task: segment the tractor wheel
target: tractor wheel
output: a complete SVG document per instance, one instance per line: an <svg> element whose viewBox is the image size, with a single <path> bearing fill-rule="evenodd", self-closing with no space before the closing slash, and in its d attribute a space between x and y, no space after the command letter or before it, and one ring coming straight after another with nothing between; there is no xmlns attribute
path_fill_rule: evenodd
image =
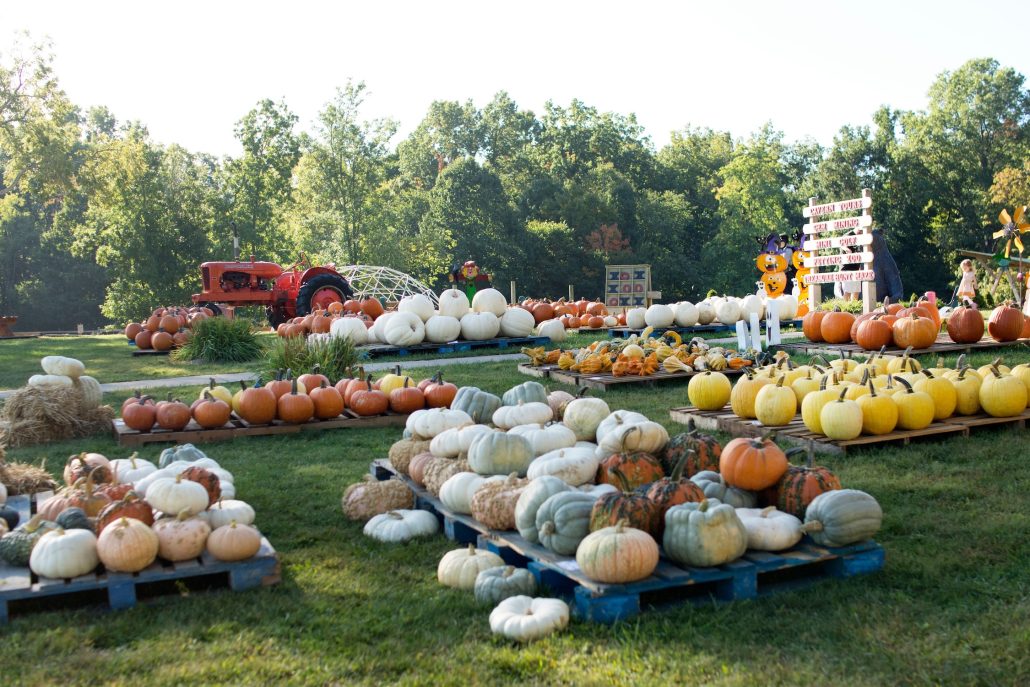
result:
<svg viewBox="0 0 1030 687"><path fill-rule="evenodd" d="M331 274L320 274L313 277L302 285L298 291L295 309L297 316L307 315L317 307L325 308L330 303L337 300L341 303L352 297L353 293L347 281L342 276Z"/></svg>

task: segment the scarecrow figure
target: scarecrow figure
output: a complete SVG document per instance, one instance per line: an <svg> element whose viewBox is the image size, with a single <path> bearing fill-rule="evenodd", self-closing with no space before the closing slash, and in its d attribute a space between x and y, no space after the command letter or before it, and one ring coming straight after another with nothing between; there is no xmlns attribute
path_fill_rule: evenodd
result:
<svg viewBox="0 0 1030 687"><path fill-rule="evenodd" d="M464 290L471 305L471 303L476 292L481 289L490 288L490 279L488 274L481 273L475 261L469 260L459 267L457 263L453 263L448 278L450 282L454 283L455 287Z"/></svg>

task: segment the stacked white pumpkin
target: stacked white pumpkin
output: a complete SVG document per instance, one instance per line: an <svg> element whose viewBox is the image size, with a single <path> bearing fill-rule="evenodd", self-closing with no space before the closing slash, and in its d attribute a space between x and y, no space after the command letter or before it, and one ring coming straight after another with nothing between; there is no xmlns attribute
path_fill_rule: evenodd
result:
<svg viewBox="0 0 1030 687"><path fill-rule="evenodd" d="M626 326L632 329L642 329L649 326L658 329L670 327L687 327L712 324L733 325L739 320L749 321L752 313L757 314L760 320L765 320L767 315L776 315L781 322L795 319L798 308L798 301L794 296L787 294L774 299L754 294L740 298L725 296L713 296L696 303L683 301L672 304L655 304L647 308L633 308L626 311Z"/></svg>
<svg viewBox="0 0 1030 687"><path fill-rule="evenodd" d="M100 384L94 377L85 374L85 365L80 361L73 358L61 356L45 356L40 361L44 374L31 376L26 384L31 387L44 388L76 388L81 392L84 406L90 408L101 405L103 395Z"/></svg>
<svg viewBox="0 0 1030 687"><path fill-rule="evenodd" d="M206 552L217 560L238 561L252 557L260 550L262 537L254 526L255 511L248 503L236 499L232 474L189 443L162 451L158 465L136 456L108 461L100 454L82 454L69 460L82 462L75 469L103 470L110 475L110 485L131 485L132 489L122 501L149 508L146 513L154 515L152 524L126 513L140 513L131 509L108 518L103 507L95 518L71 505L67 495L59 492L51 499L40 504L39 515L29 523L23 523L12 535L27 527L32 533L44 532L31 544L29 567L36 574L44 578L67 579L91 573L101 563L108 572L138 572L151 565L158 557L171 562L193 560ZM214 501L211 486L182 476L190 467L203 469L205 479L217 478L220 496ZM115 506L122 502L113 501L107 505ZM102 526L99 535L93 531Z"/></svg>
<svg viewBox="0 0 1030 687"><path fill-rule="evenodd" d="M329 336L346 337L358 345L378 343L401 347L406 347L424 343L445 343L458 340L480 341L499 337L526 337L534 334L551 337L552 341L562 341L565 335L564 325L559 320L550 320L537 325L532 314L521 308L509 306L505 297L500 291L491 288L477 291L470 306L465 292L453 288L440 293L438 307L425 294L406 295L399 303L396 311L383 313L369 329L357 318L341 318L332 324Z"/></svg>

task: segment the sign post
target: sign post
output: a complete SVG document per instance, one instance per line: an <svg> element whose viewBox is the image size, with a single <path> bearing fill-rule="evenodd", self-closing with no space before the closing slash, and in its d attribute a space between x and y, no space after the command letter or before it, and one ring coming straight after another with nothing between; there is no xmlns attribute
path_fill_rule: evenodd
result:
<svg viewBox="0 0 1030 687"><path fill-rule="evenodd" d="M802 215L812 220L802 228L805 238L802 248L808 254L803 261L803 266L811 271L804 279L808 289L809 310L816 309L821 299L821 284L862 281L863 312L867 313L873 310L876 302L875 275L871 250L854 253L840 253L841 249L870 246L872 242L872 198L870 189L863 189L861 198L817 204L815 198L809 198L808 206L802 208ZM842 266L861 263L862 269L855 271L818 272L820 267ZM818 217L840 213L852 212L860 209L862 215L837 219L817 221ZM832 232L854 232L843 236L827 236ZM819 255L819 251L834 250L829 255Z"/></svg>

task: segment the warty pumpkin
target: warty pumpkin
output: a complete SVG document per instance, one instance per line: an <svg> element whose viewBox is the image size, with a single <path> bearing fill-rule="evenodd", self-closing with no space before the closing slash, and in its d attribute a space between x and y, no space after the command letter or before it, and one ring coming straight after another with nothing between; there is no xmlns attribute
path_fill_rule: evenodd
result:
<svg viewBox="0 0 1030 687"><path fill-rule="evenodd" d="M798 447L788 451L788 456L804 452L808 454L805 466L790 465L774 488L775 499L774 504L779 510L803 519L809 505L819 494L829 491L841 489L840 479L828 468L814 464L814 456L813 451ZM883 400L890 401L889 397Z"/></svg>

